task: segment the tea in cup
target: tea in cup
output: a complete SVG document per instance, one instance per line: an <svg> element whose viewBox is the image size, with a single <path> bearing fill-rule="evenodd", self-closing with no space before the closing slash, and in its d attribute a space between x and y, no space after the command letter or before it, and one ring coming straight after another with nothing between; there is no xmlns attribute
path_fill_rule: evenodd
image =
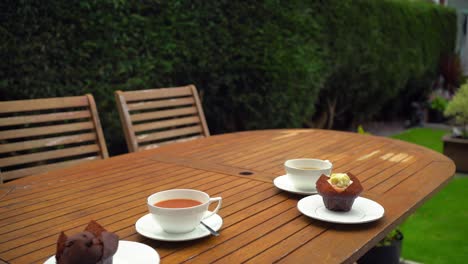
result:
<svg viewBox="0 0 468 264"><path fill-rule="evenodd" d="M147 201L147 205L152 217L161 227L166 233L188 233L195 229L200 223L200 221L217 213L221 207L222 201L222 197L216 197L212 198L206 193L201 191L189 189L173 189L156 193L148 197ZM215 202L219 202L213 212L207 214L209 205Z"/></svg>
<svg viewBox="0 0 468 264"><path fill-rule="evenodd" d="M316 187L316 183L320 176L323 174L330 176L332 168L332 164L329 160L311 159L305 159L295 159L287 160L284 164L287 175L290 181L296 189L305 190L314 190Z"/></svg>

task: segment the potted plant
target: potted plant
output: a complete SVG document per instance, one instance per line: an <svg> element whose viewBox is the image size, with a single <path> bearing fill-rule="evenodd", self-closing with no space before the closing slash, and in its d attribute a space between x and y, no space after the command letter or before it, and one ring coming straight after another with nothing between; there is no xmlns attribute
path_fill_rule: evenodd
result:
<svg viewBox="0 0 468 264"><path fill-rule="evenodd" d="M453 129L452 135L446 135L443 137L444 149L444 154L452 159L456 163L457 171L468 172L468 133L467 129L468 119L468 81L458 90L452 99L448 104L444 112L445 116L454 117L455 122L458 126Z"/></svg>
<svg viewBox="0 0 468 264"><path fill-rule="evenodd" d="M373 263L386 264L396 264L400 263L401 250L402 246L403 235L399 229L396 229L392 231L374 247L361 257L357 262L359 264L369 264Z"/></svg>
<svg viewBox="0 0 468 264"><path fill-rule="evenodd" d="M430 100L429 105L430 109L429 114L429 119L431 122L440 123L444 122L444 116L443 114L446 108L448 103L447 99L439 95L436 95Z"/></svg>

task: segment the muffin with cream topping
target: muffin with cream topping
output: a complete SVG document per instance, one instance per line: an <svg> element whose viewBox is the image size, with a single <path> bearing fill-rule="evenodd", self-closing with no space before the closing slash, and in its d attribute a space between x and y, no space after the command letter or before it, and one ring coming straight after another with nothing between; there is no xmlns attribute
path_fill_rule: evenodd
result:
<svg viewBox="0 0 468 264"><path fill-rule="evenodd" d="M117 252L119 238L116 234L109 232L96 222L91 220L83 232L78 233L69 237L62 231L57 242L57 251L55 256L57 264L112 264L113 256Z"/></svg>
<svg viewBox="0 0 468 264"><path fill-rule="evenodd" d="M333 211L341 211L346 212L351 210L354 201L363 190L362 186L356 176L348 172L349 173L333 173L330 177L323 175L319 178L316 184L317 191L322 197L326 208Z"/></svg>

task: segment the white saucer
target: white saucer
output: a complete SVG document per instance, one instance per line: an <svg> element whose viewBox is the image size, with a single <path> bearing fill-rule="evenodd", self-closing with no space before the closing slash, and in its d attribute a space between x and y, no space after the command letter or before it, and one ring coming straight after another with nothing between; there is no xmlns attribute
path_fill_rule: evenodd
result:
<svg viewBox="0 0 468 264"><path fill-rule="evenodd" d="M169 233L165 232L152 218L151 214L146 214L137 221L135 225L137 232L145 237L157 240L166 241L186 241L193 240L204 237L209 236L210 232L203 226L201 224L192 231L188 233L177 234ZM203 220L204 223L212 228L213 230L218 231L221 227L223 223L222 218L217 214L215 214L210 217Z"/></svg>
<svg viewBox="0 0 468 264"><path fill-rule="evenodd" d="M287 176L288 175L284 175L282 176L276 177L273 182L276 187L282 190L289 192L298 194L307 195L316 194L317 192L316 188L308 190L299 189L293 186L293 185Z"/></svg>
<svg viewBox="0 0 468 264"><path fill-rule="evenodd" d="M156 264L160 263L160 259L159 255L156 250L147 245L137 242L120 240L117 251L113 257L113 264ZM56 264L55 254L47 260L44 264Z"/></svg>
<svg viewBox="0 0 468 264"><path fill-rule="evenodd" d="M376 202L366 198L360 197L356 198L350 212L337 212L329 210L326 208L320 195L315 195L313 196L309 196L304 198L299 201L297 206L299 211L305 215L310 217L316 219L328 222L346 224L352 224L372 222L384 216L384 208Z"/></svg>

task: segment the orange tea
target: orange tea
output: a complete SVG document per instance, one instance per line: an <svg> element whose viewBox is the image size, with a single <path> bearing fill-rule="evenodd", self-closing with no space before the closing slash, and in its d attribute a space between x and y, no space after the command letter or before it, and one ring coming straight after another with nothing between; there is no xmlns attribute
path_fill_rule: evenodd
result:
<svg viewBox="0 0 468 264"><path fill-rule="evenodd" d="M160 201L155 203L154 206L165 208L184 208L191 207L203 204L199 201L191 199L168 199L170 200L166 200Z"/></svg>

